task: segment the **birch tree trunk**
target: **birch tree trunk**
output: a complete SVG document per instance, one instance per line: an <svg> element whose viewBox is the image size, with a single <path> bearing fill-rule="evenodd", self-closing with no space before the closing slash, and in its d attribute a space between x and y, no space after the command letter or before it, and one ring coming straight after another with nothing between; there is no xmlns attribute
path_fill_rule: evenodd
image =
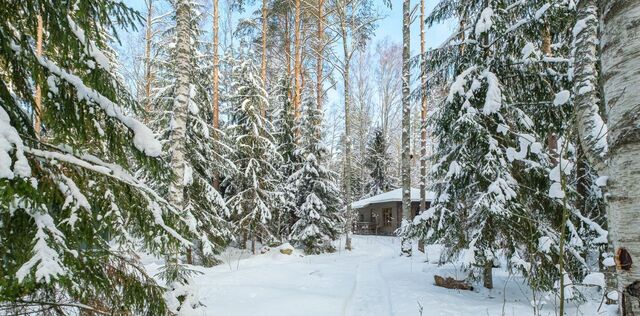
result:
<svg viewBox="0 0 640 316"><path fill-rule="evenodd" d="M402 129L402 152L401 157L402 179L403 196L402 197L402 222L403 230L407 229L411 222L411 197L410 154L410 126L411 122L410 107L410 9L410 0L403 0L403 49L402 58L403 62L402 71L402 104L403 108ZM402 255L411 256L412 249L411 240L403 237L401 247Z"/></svg>
<svg viewBox="0 0 640 316"><path fill-rule="evenodd" d="M170 150L170 166L175 175L169 189L169 200L176 208L183 209L185 206L184 195L185 183L184 179L185 171L185 159L186 129L187 112L190 95L191 50L189 40L190 36L189 31L190 15L189 0L177 0L175 4L176 8L176 20L177 52L176 57L177 67L175 67L176 87L176 92L173 110L173 119L175 122L169 138Z"/></svg>
<svg viewBox="0 0 640 316"><path fill-rule="evenodd" d="M351 110L350 81L350 55L346 22L346 16L344 16L340 19L340 23L344 60L344 69L343 78L345 105L344 104L345 118L345 133L344 180L346 211L346 223L345 232L346 238L345 245L345 249L352 250L352 243L350 233L352 229L352 220L353 216L352 212L351 179L351 121L350 114Z"/></svg>
<svg viewBox="0 0 640 316"><path fill-rule="evenodd" d="M426 209L426 173L427 137L427 128L426 124L427 112L427 70L425 54L426 53L425 44L425 27L424 23L425 19L425 5L424 0L421 0L420 13L420 26L421 64L420 68L421 70L421 128L420 126L421 134L421 146L420 169L420 213L424 212Z"/></svg>
<svg viewBox="0 0 640 316"><path fill-rule="evenodd" d="M640 16L640 1L612 0L606 2L602 17L602 33L601 44L604 99L608 113L608 125L610 129L608 136L609 152L607 209L610 237L616 252L616 264L621 315L640 315L640 164L638 160L640 156L640 88Z"/></svg>
<svg viewBox="0 0 640 316"><path fill-rule="evenodd" d="M600 100L599 96L600 88L599 76L597 63L599 59L598 44L599 9L597 0L582 0L577 3L577 15L578 21L574 29L572 49L574 80L574 111L581 148L580 152L600 176L606 175L606 156L608 149L607 138L607 128L600 114ZM615 269L611 267L602 266L601 271L605 272L606 290L610 291L616 288ZM579 182L578 193L584 197L584 177L578 176ZM607 296L606 304L614 304ZM609 247L608 251L613 251L613 247Z"/></svg>
<svg viewBox="0 0 640 316"><path fill-rule="evenodd" d="M425 22L426 17L425 12L425 0L421 0L420 5L420 43L421 63L420 67L421 71L421 125L420 127L421 135L420 174L420 213L426 212L426 192L427 170L426 164L427 154L427 73L425 38ZM424 253L424 242L422 238L418 242L418 250Z"/></svg>
<svg viewBox="0 0 640 316"><path fill-rule="evenodd" d="M600 100L598 96L599 85L597 64L598 58L598 8L596 0L583 0L578 3L578 21L574 29L573 53L574 83L573 91L575 98L574 103L577 127L581 134L579 138L586 157L589 162L596 170L599 175L604 175L606 167L604 157L607 153L608 147L606 139L607 129L599 113Z"/></svg>
<svg viewBox="0 0 640 316"><path fill-rule="evenodd" d="M151 96L152 82L151 59L151 52L153 33L153 27L152 23L153 13L153 0L146 0L147 10L146 24L145 35L145 52L144 61L145 73L144 77L145 109L146 113L149 114L152 112L152 103ZM149 117L147 114L145 121L148 123Z"/></svg>

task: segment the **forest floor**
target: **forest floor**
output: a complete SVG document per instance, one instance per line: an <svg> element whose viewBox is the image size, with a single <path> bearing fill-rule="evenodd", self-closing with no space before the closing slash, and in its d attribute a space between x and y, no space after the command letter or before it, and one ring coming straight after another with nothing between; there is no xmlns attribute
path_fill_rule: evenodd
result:
<svg viewBox="0 0 640 316"><path fill-rule="evenodd" d="M194 267L203 273L194 277L198 298L205 306L199 309L202 315L247 316L289 316L317 316L440 315L534 315L531 291L521 278L510 276L500 269L494 269L494 290L489 290L478 286L472 291L450 290L433 285L433 274L456 277L462 276L462 271L453 264L441 266L427 262L427 255L414 251L415 255L409 258L399 256L399 239L392 237L370 236L354 236L353 241L354 250L350 252L340 251L330 254L307 256L296 250L290 255L282 254L277 248L263 254L251 255L246 251L231 248L219 257L225 262L212 268ZM598 311L600 300L595 289L586 289L588 299L581 304L570 302L567 315L606 315L604 306ZM556 315L556 302L551 298L538 300L544 302L539 315ZM151 274L157 272L162 262L145 256L144 263Z"/></svg>

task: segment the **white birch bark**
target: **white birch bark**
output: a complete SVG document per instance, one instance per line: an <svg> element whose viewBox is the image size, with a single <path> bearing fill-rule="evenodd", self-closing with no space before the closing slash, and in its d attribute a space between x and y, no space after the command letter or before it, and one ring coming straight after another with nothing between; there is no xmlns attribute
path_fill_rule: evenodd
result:
<svg viewBox="0 0 640 316"><path fill-rule="evenodd" d="M427 124L426 120L427 116L427 73L425 41L425 24L424 22L426 18L425 11L425 0L421 0L420 7L420 42L421 62L420 66L421 72L421 113L420 130L421 140L420 145L421 149L420 160L420 214L426 210L426 184L427 170L426 166L427 152Z"/></svg>
<svg viewBox="0 0 640 316"><path fill-rule="evenodd" d="M144 90L145 106L145 110L147 114L145 117L145 123L149 123L149 117L151 113L152 109L151 91L152 89L152 78L153 76L151 63L151 55L153 35L153 0L146 0L147 11L147 15L145 27L145 41L144 64L145 73L144 76Z"/></svg>
<svg viewBox="0 0 640 316"><path fill-rule="evenodd" d="M598 50L598 29L597 0L583 0L578 3L578 20L573 31L574 40L573 45L574 92L575 99L574 103L576 120L580 134L581 145L589 162L596 170L599 175L603 175L605 171L605 158L608 148L606 139L607 129L599 113L598 80L597 60Z"/></svg>
<svg viewBox="0 0 640 316"><path fill-rule="evenodd" d="M616 250L618 289L620 293L621 315L640 315L640 100L640 1L616 0L608 0L605 5L602 17L602 31L601 44L604 100L608 114L608 125L610 129L608 136L609 149L607 211L609 223L610 238Z"/></svg>
<svg viewBox="0 0 640 316"><path fill-rule="evenodd" d="M351 124L350 111L351 113L350 76L350 62L351 54L349 49L348 34L346 22L346 16L342 16L340 20L341 33L344 58L344 71L343 76L345 107L345 133L344 180L346 211L346 225L345 230L346 238L345 247L348 251L352 249L352 245L350 233L352 229L352 220L353 216L352 212L351 179Z"/></svg>
<svg viewBox="0 0 640 316"><path fill-rule="evenodd" d="M402 57L403 61L402 74L402 100L403 112L401 168L402 168L402 186L403 190L402 207L402 230L406 231L411 222L411 186L410 163L411 150L410 141L411 124L410 105L410 9L410 0L403 0L403 50ZM402 255L411 256L412 249L411 240L403 237L401 247Z"/></svg>
<svg viewBox="0 0 640 316"><path fill-rule="evenodd" d="M188 0L178 0L175 2L176 16L176 24L177 48L175 73L176 79L176 85L175 89L176 93L174 103L172 129L169 139L170 166L175 176L169 188L169 201L176 207L182 210L185 206L184 191L185 185L184 181L185 171L185 155L187 112L190 94L190 90L191 50L189 39L190 8Z"/></svg>

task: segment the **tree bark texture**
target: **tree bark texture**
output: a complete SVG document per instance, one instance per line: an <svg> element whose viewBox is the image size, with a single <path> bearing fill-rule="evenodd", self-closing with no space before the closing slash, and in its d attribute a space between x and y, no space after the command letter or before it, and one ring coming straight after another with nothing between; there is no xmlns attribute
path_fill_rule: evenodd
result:
<svg viewBox="0 0 640 316"><path fill-rule="evenodd" d="M39 138L41 133L41 129L42 123L41 124L42 112L42 96L41 85L36 81L35 101L34 116L34 129L36 137ZM37 29L36 50L36 54L38 57L42 56L43 48L42 50L43 34L43 23L42 16L38 14L37 19Z"/></svg>
<svg viewBox="0 0 640 316"><path fill-rule="evenodd" d="M169 137L169 141L170 165L175 175L169 189L169 200L176 208L183 209L185 206L185 198L184 193L185 185L184 181L185 167L185 156L187 111L190 95L190 71L192 70L189 26L190 22L190 9L188 0L177 0L175 4L176 14L176 20L177 52L176 56L177 66L175 69L176 85L176 92L173 109L173 117L175 124Z"/></svg>
<svg viewBox="0 0 640 316"><path fill-rule="evenodd" d="M640 164L637 159L640 155L640 88L640 15L640 1L630 0L610 0L605 3L602 18L602 31L601 44L604 100L608 114L608 125L610 129L608 135L609 154L608 159L608 172L609 178L607 190L607 209L610 237L616 252L618 289L620 293L620 311L622 315L640 315Z"/></svg>
<svg viewBox="0 0 640 316"><path fill-rule="evenodd" d="M218 0L213 0L213 81L212 111L213 117L212 123L215 130L219 128L219 58L218 54L219 36L219 21Z"/></svg>
<svg viewBox="0 0 640 316"><path fill-rule="evenodd" d="M294 117L296 122L300 121L299 120L300 114L301 96L302 86L302 81L301 38L301 0L295 0L295 9L294 42L294 88L294 96L293 100L294 110Z"/></svg>
<svg viewBox="0 0 640 316"><path fill-rule="evenodd" d="M317 56L316 63L316 74L317 78L316 87L316 95L317 109L322 112L323 92L323 72L324 30L324 18L323 13L324 0L318 0L317 33L317 43L316 52Z"/></svg>
<svg viewBox="0 0 640 316"><path fill-rule="evenodd" d="M266 84L267 80L266 76L267 62L266 56L267 52L267 31L268 27L267 14L268 9L267 6L267 0L262 0L262 37L261 46L262 50L261 63L261 75L262 81Z"/></svg>
<svg viewBox="0 0 640 316"><path fill-rule="evenodd" d="M426 168L427 150L427 121L426 123L427 116L427 68L425 55L426 51L425 44L425 24L424 22L426 18L425 13L425 0L421 0L420 7L420 41L421 63L420 67L421 71L421 138L420 172L420 214L426 210L426 182L427 172Z"/></svg>
<svg viewBox="0 0 640 316"><path fill-rule="evenodd" d="M573 92L575 97L574 103L577 127L580 132L580 141L585 155L590 163L596 170L599 175L603 175L606 171L605 156L608 149L606 140L607 129L599 113L600 100L598 94L599 89L597 64L598 58L598 11L597 0L583 0L578 3L578 22L574 30L573 54L574 82Z"/></svg>
<svg viewBox="0 0 640 316"><path fill-rule="evenodd" d="M410 0L403 0L403 47L402 58L403 62L402 71L402 150L401 158L402 180L403 195L402 196L402 226L406 226L411 225L411 186L410 163L411 155L410 134L411 130L410 99L410 9ZM403 237L402 240L401 251L403 255L410 256L412 251L411 240Z"/></svg>
<svg viewBox="0 0 640 316"><path fill-rule="evenodd" d="M345 19L347 17L342 17L340 21L341 32L344 60L344 71L343 76L344 94L345 102L344 106L345 116L345 141L344 170L344 181L346 212L346 217L347 217L345 230L346 238L345 247L348 251L352 249L352 243L350 234L352 229L352 213L351 178L351 122L351 117L350 72L350 58L347 27Z"/></svg>

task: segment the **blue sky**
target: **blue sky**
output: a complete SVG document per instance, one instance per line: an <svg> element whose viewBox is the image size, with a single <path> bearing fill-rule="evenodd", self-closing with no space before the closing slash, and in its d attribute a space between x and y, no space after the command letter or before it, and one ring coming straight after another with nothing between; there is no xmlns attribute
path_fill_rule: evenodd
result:
<svg viewBox="0 0 640 316"><path fill-rule="evenodd" d="M402 0L392 0L392 9L381 9L387 16L381 21L376 32L376 39L380 39L387 37L397 42L402 42ZM439 45L451 35L452 25L446 24L440 24L426 30L426 48L435 47ZM420 29L419 22L416 18L412 24L411 33L411 46L412 54L419 52L420 46ZM438 1L436 0L425 0L425 6L427 14L431 11ZM419 5L419 1L415 0L410 3L414 6ZM419 7L415 12L419 16Z"/></svg>
<svg viewBox="0 0 640 316"><path fill-rule="evenodd" d="M381 11L385 17L379 23L374 41L387 37L396 42L402 42L402 0L392 0L392 10L386 7L380 6ZM427 47L434 47L442 43L449 35L452 29L452 25L446 24L439 24L427 30L426 39L426 43ZM411 31L411 49L413 54L417 53L419 49L419 21L415 18ZM128 5L142 12L145 10L145 5L143 0L124 0ZM254 7L257 8L259 4L257 2L253 7L249 8L243 13L233 15L237 19L247 17L254 11ZM426 0L426 10L427 14L431 11L439 0ZM411 6L419 5L419 0L413 0ZM419 16L419 8L416 12ZM220 1L221 5L225 1Z"/></svg>
<svg viewBox="0 0 640 316"><path fill-rule="evenodd" d="M402 39L402 0L391 0L392 4L392 9L382 5L382 1L378 0L373 0L380 3L379 10L383 14L383 18L379 21L373 40L370 44L374 48L376 42L385 38L389 39L393 42L401 43ZM436 25L426 30L426 44L427 48L436 47L449 37L454 27L453 23L450 22L442 24ZM418 19L419 16L419 8L417 8L414 14L418 15L413 21L411 29L411 47L412 55L419 53L420 47L420 27ZM337 89L328 90L327 98L329 111L336 110L340 111L342 100L341 89L338 85ZM233 17L236 23L239 19L248 17L259 8L261 1L255 1L254 5L247 7L243 13L234 13ZM145 5L143 0L122 0L127 4L143 13L146 9ZM427 15L439 1L437 0L425 0ZM419 5L419 0L412 0L412 6ZM220 6L225 4L226 0L220 0ZM210 8L210 2L206 4Z"/></svg>

